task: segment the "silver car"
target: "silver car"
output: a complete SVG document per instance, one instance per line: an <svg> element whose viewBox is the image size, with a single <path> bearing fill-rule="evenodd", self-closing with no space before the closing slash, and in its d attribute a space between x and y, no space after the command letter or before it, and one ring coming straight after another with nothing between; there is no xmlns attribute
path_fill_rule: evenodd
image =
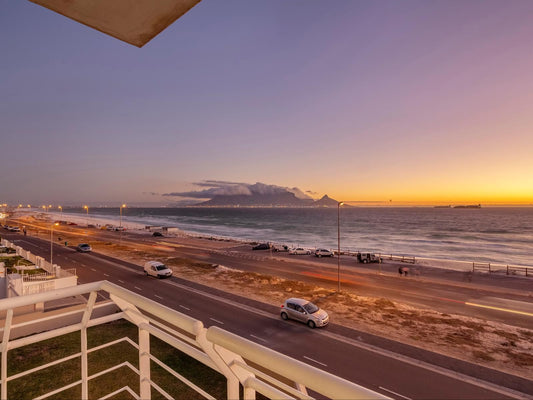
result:
<svg viewBox="0 0 533 400"><path fill-rule="evenodd" d="M289 250L289 254L294 255L310 255L311 253L311 251L310 250L299 247L300 248L293 248Z"/></svg>
<svg viewBox="0 0 533 400"><path fill-rule="evenodd" d="M304 299L294 298L290 298L281 306L280 315L283 320L292 319L305 323L311 328L322 327L329 323L329 316L326 311L323 310L314 304Z"/></svg>
<svg viewBox="0 0 533 400"><path fill-rule="evenodd" d="M320 248L315 250L315 256L320 258L321 257L333 257L333 255L334 255L332 251L325 249Z"/></svg>
<svg viewBox="0 0 533 400"><path fill-rule="evenodd" d="M86 243L81 243L83 244L79 244L76 248L77 251L82 252L91 252L92 250L91 246L90 245Z"/></svg>

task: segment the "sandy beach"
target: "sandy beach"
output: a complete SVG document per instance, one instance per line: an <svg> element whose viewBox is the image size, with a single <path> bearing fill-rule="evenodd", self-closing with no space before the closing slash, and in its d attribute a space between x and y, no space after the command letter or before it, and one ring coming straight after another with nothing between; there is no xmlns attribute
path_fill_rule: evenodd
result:
<svg viewBox="0 0 533 400"><path fill-rule="evenodd" d="M275 275L265 262L264 272L259 270L261 262L251 257L249 247L244 251L243 243L209 238L193 237L179 232L175 235L157 238L142 229L134 229L123 232L108 231L81 225L60 225L54 229L54 242L71 246L84 242L90 243L94 251L141 265L144 261L155 259L162 261L174 270L174 274L182 278L271 304L279 304L288 297L302 297L311 299L329 312L334 323L443 354L529 379L533 376L533 330L478 318L451 314L440 311L414 307L396 299L362 296L347 289L338 294L331 285L318 285L311 280L291 279L291 273ZM17 224L26 226L27 234L50 240L49 221L42 216L28 214L17 216ZM290 262L270 257L269 263L280 264L281 270L290 271Z"/></svg>

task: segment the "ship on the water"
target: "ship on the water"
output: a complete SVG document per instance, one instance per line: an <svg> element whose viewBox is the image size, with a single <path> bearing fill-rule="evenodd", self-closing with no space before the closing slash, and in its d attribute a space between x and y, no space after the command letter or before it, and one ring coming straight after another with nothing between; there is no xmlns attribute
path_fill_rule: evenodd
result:
<svg viewBox="0 0 533 400"><path fill-rule="evenodd" d="M476 204L478 205L458 205L453 207L453 208L474 209L479 209L481 208L481 204Z"/></svg>

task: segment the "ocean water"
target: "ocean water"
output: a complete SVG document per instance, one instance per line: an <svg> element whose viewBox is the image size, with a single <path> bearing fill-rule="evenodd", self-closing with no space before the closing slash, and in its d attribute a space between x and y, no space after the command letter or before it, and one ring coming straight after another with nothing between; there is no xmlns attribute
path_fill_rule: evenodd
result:
<svg viewBox="0 0 533 400"><path fill-rule="evenodd" d="M250 241L266 241L310 248L321 247L337 249L338 216L340 223L341 250L369 252L472 262L488 262L502 264L533 266L533 207L506 208L500 207L472 209L435 208L341 207L339 216L337 209L241 208L123 208L123 224L159 225L177 227L188 233ZM119 208L91 208L89 218L99 218L119 223ZM86 217L84 209L63 210L65 214L76 214L79 218Z"/></svg>

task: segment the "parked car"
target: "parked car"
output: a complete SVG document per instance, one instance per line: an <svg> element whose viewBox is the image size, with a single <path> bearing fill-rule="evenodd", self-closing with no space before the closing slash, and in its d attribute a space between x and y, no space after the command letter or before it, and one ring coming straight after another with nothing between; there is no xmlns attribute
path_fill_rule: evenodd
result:
<svg viewBox="0 0 533 400"><path fill-rule="evenodd" d="M267 243L262 243L260 244L255 245L257 246L252 247L252 250L266 250L270 249L270 245Z"/></svg>
<svg viewBox="0 0 533 400"><path fill-rule="evenodd" d="M21 231L20 227L16 226L14 226L9 229L12 232L19 232Z"/></svg>
<svg viewBox="0 0 533 400"><path fill-rule="evenodd" d="M316 249L314 253L316 257L331 257L335 254L329 250L325 249L319 249L321 248L317 249Z"/></svg>
<svg viewBox="0 0 533 400"><path fill-rule="evenodd" d="M153 232L152 236L155 237L163 237L163 234L160 232L159 232L155 231L157 232Z"/></svg>
<svg viewBox="0 0 533 400"><path fill-rule="evenodd" d="M357 254L357 258L358 262L363 263L382 263L382 258L371 253L362 253L358 252Z"/></svg>
<svg viewBox="0 0 533 400"><path fill-rule="evenodd" d="M82 252L91 252L92 250L91 246L90 245L86 243L81 243L83 244L78 244L78 246L76 248L77 251Z"/></svg>
<svg viewBox="0 0 533 400"><path fill-rule="evenodd" d="M272 249L277 252L284 252L288 251L288 246L279 244L274 244L273 246L272 244Z"/></svg>
<svg viewBox="0 0 533 400"><path fill-rule="evenodd" d="M281 305L280 315L283 320L293 319L306 324L311 328L322 327L329 323L329 317L328 313L312 303L304 299L296 298L290 298Z"/></svg>
<svg viewBox="0 0 533 400"><path fill-rule="evenodd" d="M311 253L311 251L310 250L299 247L297 248L293 248L289 250L289 254L296 255L310 255Z"/></svg>
<svg viewBox="0 0 533 400"><path fill-rule="evenodd" d="M173 271L164 264L158 261L149 261L144 264L144 273L148 276L153 276L159 278L164 278L172 276Z"/></svg>
<svg viewBox="0 0 533 400"><path fill-rule="evenodd" d="M126 230L125 227L121 226L117 226L113 229L116 231L124 231Z"/></svg>

